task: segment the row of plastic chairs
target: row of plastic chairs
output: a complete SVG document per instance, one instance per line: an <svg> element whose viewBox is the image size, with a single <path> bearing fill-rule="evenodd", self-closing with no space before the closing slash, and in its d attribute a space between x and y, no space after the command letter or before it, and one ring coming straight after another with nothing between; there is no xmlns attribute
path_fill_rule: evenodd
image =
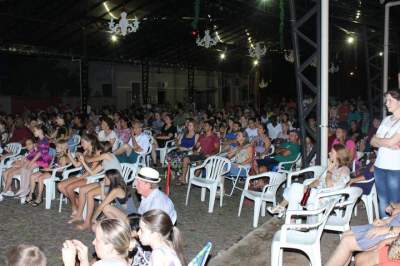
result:
<svg viewBox="0 0 400 266"><path fill-rule="evenodd" d="M321 208L314 210L290 210L286 212L285 224L274 235L271 247L271 266L283 265L283 253L284 249L295 249L303 251L307 256L313 266L321 266L321 261L320 240L324 230L327 230L342 233L351 227L349 226L353 210L362 193L361 189L357 187L348 187L343 189L329 192L321 193L317 196L320 200L326 198Z"/></svg>

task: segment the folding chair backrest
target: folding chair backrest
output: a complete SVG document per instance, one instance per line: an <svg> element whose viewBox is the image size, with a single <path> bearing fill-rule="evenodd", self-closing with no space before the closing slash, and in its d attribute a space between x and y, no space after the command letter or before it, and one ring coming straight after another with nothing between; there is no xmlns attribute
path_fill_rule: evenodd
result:
<svg viewBox="0 0 400 266"><path fill-rule="evenodd" d="M54 164L56 157L57 154L56 149L52 148L49 148L49 154L52 158L52 160L50 166L52 166Z"/></svg>
<svg viewBox="0 0 400 266"><path fill-rule="evenodd" d="M122 173L121 174L124 179L125 183L127 184L133 181L134 180L139 169L138 165L136 164L122 163L121 166L122 169Z"/></svg>
<svg viewBox="0 0 400 266"><path fill-rule="evenodd" d="M286 177L283 173L275 172L267 172L265 176L269 177L269 181L268 185L277 185L275 186L271 186L267 188L266 193L271 194L275 194L281 184L286 181Z"/></svg>
<svg viewBox="0 0 400 266"><path fill-rule="evenodd" d="M21 152L22 146L20 143L14 142L12 143L10 143L6 145L7 149L11 151L10 152L14 155L18 155Z"/></svg>
<svg viewBox="0 0 400 266"><path fill-rule="evenodd" d="M331 199L325 204L324 208L324 212L319 215L319 220L318 222L319 224L317 232L317 239L320 239L326 223L328 219L330 214L335 206L339 200L339 199L335 198L337 199Z"/></svg>
<svg viewBox="0 0 400 266"><path fill-rule="evenodd" d="M152 136L152 131L148 129L146 129L142 131L149 136Z"/></svg>
<svg viewBox="0 0 400 266"><path fill-rule="evenodd" d="M215 180L217 177L222 175L230 171L231 162L227 158L216 156L211 156L205 160L206 175L206 179L211 180Z"/></svg>
<svg viewBox="0 0 400 266"><path fill-rule="evenodd" d="M208 242L198 254L192 259L188 265L189 266L204 266L207 260L209 254L212 248L212 243L210 242Z"/></svg>

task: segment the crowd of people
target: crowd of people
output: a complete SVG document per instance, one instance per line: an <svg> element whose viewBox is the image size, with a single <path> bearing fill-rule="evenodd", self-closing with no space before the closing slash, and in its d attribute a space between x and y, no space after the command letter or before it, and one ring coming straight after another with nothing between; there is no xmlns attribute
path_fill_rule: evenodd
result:
<svg viewBox="0 0 400 266"><path fill-rule="evenodd" d="M186 261L183 255L181 236L176 226L179 217L172 201L159 187L161 167L168 162L174 171L174 185L181 186L187 184L188 170L192 164L201 162L213 155L224 156L232 161L228 176L239 176L244 179L246 175L278 170L280 163L300 161L301 145L305 146L308 154L313 150L315 139L307 134L305 143L301 143L296 114L296 102L282 98L279 104L270 103L261 113L249 107L235 107L218 110L211 108L197 111L178 106L171 108L147 105L142 107L117 112L105 107L100 112L81 113L52 107L47 110L20 114L0 114L0 134L1 160L6 160L11 152L7 147L7 143L18 142L24 147L20 156L2 172L3 188L0 194L0 202L16 196L22 203L36 207L42 204L46 179L51 178L51 172L57 167L57 189L71 204L71 218L68 223L75 224L78 230L92 229L95 233L96 258L88 258L88 247L78 240L68 240L63 244L62 253L64 265L75 265L77 257L81 265L89 265L94 260L98 260L92 265L185 265ZM304 192L310 188L309 207L316 208L319 203L312 200L320 189L338 189L347 186L360 186L367 195L373 184L356 184L361 180L375 178L379 199L379 208L381 219L391 213L391 219L375 221L373 225L352 228L351 232L345 233L337 249L329 260L328 265L347 265L353 251L366 251L357 256L356 262L362 262L383 259L380 251L390 240L385 236L400 231L398 220L400 199L398 195L400 168L400 91L392 90L386 95L386 106L391 114L381 122L379 118L369 117L369 112L361 99L332 102L329 111L329 162L326 173L309 185L295 183L285 189L282 202L267 211L274 215L283 216L287 209L299 209ZM28 245L19 245L8 252L8 265L46 265L46 257L39 248ZM137 164L140 160L142 165L136 174L132 185L126 183L122 174L122 163ZM175 148L163 158L160 152L171 141L175 141ZM251 184L252 189L259 190L269 183L267 179ZM318 129L315 117L307 119L307 127L314 131ZM88 178L98 174L105 175L101 182L88 182ZM81 169L65 178L62 174L65 170ZM19 176L18 191L13 184L14 176ZM77 149L74 140L78 134L81 139ZM293 164L285 164L282 170L290 170ZM103 201L96 205L99 196ZM140 203L135 201L138 193Z"/></svg>

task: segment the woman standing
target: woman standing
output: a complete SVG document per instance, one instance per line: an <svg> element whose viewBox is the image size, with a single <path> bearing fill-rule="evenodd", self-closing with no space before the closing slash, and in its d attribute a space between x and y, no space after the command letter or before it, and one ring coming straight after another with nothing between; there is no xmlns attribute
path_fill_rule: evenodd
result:
<svg viewBox="0 0 400 266"><path fill-rule="evenodd" d="M387 116L382 122L378 129L376 135L371 140L371 145L378 148L377 158L375 164L375 180L379 201L379 209L381 217L386 217L385 208L387 206L392 202L400 202L400 196L399 192L400 186L400 151L399 147L400 141L400 90L397 89L388 91L385 97L386 102L385 103L388 110L392 115Z"/></svg>

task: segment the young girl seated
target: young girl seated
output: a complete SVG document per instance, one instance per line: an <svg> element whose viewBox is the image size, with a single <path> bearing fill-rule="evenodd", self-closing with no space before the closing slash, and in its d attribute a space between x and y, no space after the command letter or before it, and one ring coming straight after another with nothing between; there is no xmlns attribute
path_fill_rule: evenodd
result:
<svg viewBox="0 0 400 266"><path fill-rule="evenodd" d="M26 151L25 156L20 159L15 161L10 168L9 168L3 172L3 177L4 177L3 181L5 185L3 189L3 191L0 195L0 201L4 200L3 199L3 196L7 196L10 197L14 196L14 192L11 190L12 180L13 176L21 174L22 168L26 167L31 160L36 156L37 152L37 150L32 139L27 139L25 142L25 147Z"/></svg>
<svg viewBox="0 0 400 266"><path fill-rule="evenodd" d="M108 218L114 218L123 220L129 223L128 215L137 211L135 207L129 190L123 178L118 170L114 169L106 170L106 175L104 181L101 186L102 188L102 196L103 200L96 210L93 215L93 222L102 212ZM105 186L108 186L108 194L104 197L103 193ZM114 205L110 204L114 203Z"/></svg>
<svg viewBox="0 0 400 266"><path fill-rule="evenodd" d="M30 193L30 177L35 169L48 168L53 158L50 152L49 140L45 136L44 129L40 127L36 126L33 129L34 136L38 139L36 146L38 151L30 162L21 168L20 179L20 188L16 195L21 199L21 203L24 204L26 200L26 196Z"/></svg>
<svg viewBox="0 0 400 266"><path fill-rule="evenodd" d="M128 266L127 260L130 244L131 246L131 232L129 224L117 219L104 219L96 226L95 233L96 235L94 241L92 242L95 248L96 254L101 259L93 264L90 264L88 254L88 248L80 240L68 240L64 242L62 250L62 255L64 266L75 266L78 258L80 265L107 266Z"/></svg>
<svg viewBox="0 0 400 266"><path fill-rule="evenodd" d="M156 209L144 213L140 221L140 229L138 233L139 238L142 245L151 247L152 249L149 265L170 266L178 266L187 265L183 254L181 234L178 228L173 225L169 215L162 211Z"/></svg>
<svg viewBox="0 0 400 266"><path fill-rule="evenodd" d="M52 169L48 168L44 168L37 173L31 175L31 183L30 181L31 186L29 195L26 202L29 202L35 207L41 204L42 200L42 196L44 187L44 181L49 178L50 178L52 173ZM56 152L57 152L55 160L55 167L58 168L63 167L71 163L71 162L68 156L68 144L66 140L60 140L56 145ZM33 196L36 187L36 183L38 183L38 193L34 202L33 200ZM57 171L56 176L62 180L62 170L58 172Z"/></svg>
<svg viewBox="0 0 400 266"><path fill-rule="evenodd" d="M92 182L94 183L85 184L80 187L78 203L78 209L75 217L69 221L69 223L80 222L84 218L84 222L76 227L81 230L90 228L93 213L94 209L94 197L101 195L101 187L99 182ZM115 155L111 153L112 146L110 142L106 142L99 144L100 155L80 161L84 164L96 162L101 162L101 166L98 170L98 174L101 171L106 171L111 169L115 169L119 172L122 172L121 166L118 160ZM82 217L85 204L87 207L87 215L86 217Z"/></svg>

